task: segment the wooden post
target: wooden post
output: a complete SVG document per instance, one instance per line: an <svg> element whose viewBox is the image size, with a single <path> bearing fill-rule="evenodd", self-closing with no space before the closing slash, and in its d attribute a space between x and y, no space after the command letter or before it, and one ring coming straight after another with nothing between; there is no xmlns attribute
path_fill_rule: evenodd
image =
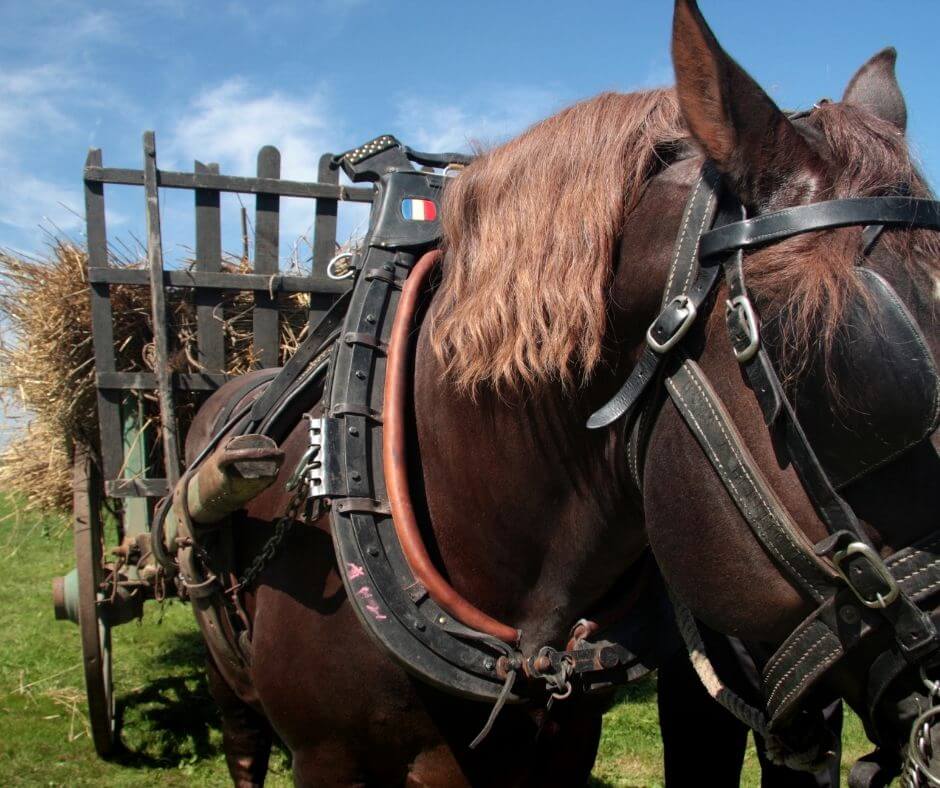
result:
<svg viewBox="0 0 940 788"><path fill-rule="evenodd" d="M220 290L197 288L194 297L197 314L197 359L207 373L222 373L225 369L223 324L216 309L222 301L222 294ZM221 239L220 194L217 190L195 189L196 232L195 247L196 254L195 267L197 271L221 272ZM193 168L196 173L219 174L219 164L206 165L196 161Z"/></svg>
<svg viewBox="0 0 940 788"><path fill-rule="evenodd" d="M109 283L96 282L91 285L91 315L96 375L115 373L116 369L113 323ZM120 393L97 388L100 439L102 452L102 471L106 479L114 479L119 475L123 460L121 449L121 430ZM105 215L104 184L85 179L84 184L86 223L86 237L89 269L103 269L109 267ZM87 155L85 167L102 167L102 153L100 149L91 149Z"/></svg>
<svg viewBox="0 0 940 788"><path fill-rule="evenodd" d="M156 366L155 371L162 429L162 437L167 483L172 490L180 475L178 430L168 358L167 315L164 286L162 240L159 207L159 186L154 133L148 130L143 136L144 174L147 226L147 247Z"/></svg>
<svg viewBox="0 0 940 788"><path fill-rule="evenodd" d="M259 193L256 198L254 273L273 276L278 273L279 243L279 197L275 194ZM278 311L276 301L269 292L255 291L254 296L255 305L253 313L254 355L263 367L276 367L279 363ZM257 174L259 178L280 178L280 153L274 146L264 146L258 153Z"/></svg>
<svg viewBox="0 0 940 788"><path fill-rule="evenodd" d="M311 275L319 279L326 279L326 268L328 263L336 253L336 241L338 200L329 198L316 198L313 258ZM327 293L316 291L312 289L310 293L309 324L311 332L335 301L335 296ZM329 184L339 184L339 170L333 159L332 153L321 156L318 169L318 182Z"/></svg>

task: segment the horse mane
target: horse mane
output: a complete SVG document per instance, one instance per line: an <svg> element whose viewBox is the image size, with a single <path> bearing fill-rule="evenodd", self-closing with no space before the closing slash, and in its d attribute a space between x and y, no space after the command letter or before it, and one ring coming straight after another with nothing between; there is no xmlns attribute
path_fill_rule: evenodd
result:
<svg viewBox="0 0 940 788"><path fill-rule="evenodd" d="M517 138L479 155L446 189L442 214L445 255L441 281L429 316L431 345L456 388L474 394L482 385L509 392L552 379L569 388L587 380L602 358L608 295L619 237L648 180L661 165L660 150L688 137L673 89L662 89L630 94L605 93L574 105L533 126ZM797 236L744 257L748 282L759 303L763 320L775 321L785 377L792 380L821 349L826 356L833 346L847 299L863 294L854 271L859 261L861 227ZM861 108L840 103L824 103L814 110L808 121L821 133L829 150L831 180L820 185L816 200L904 193L926 198L931 192L910 157L906 140L898 129ZM913 282L912 292L931 310L937 309L932 295L940 270L940 239L935 232L889 228L880 241Z"/></svg>
<svg viewBox="0 0 940 788"><path fill-rule="evenodd" d="M574 105L541 122L505 144L481 154L447 187L442 212L445 261L430 320L431 342L449 377L462 390L474 392L483 384L510 392L549 378L570 386L587 379L601 358L606 319L606 303L618 241L627 215L638 202L643 186L660 162L656 148L686 136L673 90L654 90L630 94L605 93Z"/></svg>
<svg viewBox="0 0 940 788"><path fill-rule="evenodd" d="M758 300L762 321L775 323L783 371L787 379L793 381L812 359L821 357L827 369L848 299L859 298L865 303L866 293L854 271L861 261L861 226L796 236L744 257L748 284ZM910 156L906 138L895 126L856 106L833 102L821 104L808 119L825 140L831 180L825 183L814 198L818 200L890 195L933 198L931 191ZM935 317L937 305L934 293L940 269L940 234L923 229L887 228L879 241L900 277L910 282L909 294L920 302L916 306Z"/></svg>

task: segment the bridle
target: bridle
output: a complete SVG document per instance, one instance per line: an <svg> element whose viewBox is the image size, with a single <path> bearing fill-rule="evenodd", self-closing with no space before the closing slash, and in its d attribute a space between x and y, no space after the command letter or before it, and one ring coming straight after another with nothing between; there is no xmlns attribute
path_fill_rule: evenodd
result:
<svg viewBox="0 0 940 788"><path fill-rule="evenodd" d="M906 197L874 197L823 201L748 218L740 202L723 185L713 166L706 163L687 203L659 314L650 325L639 361L614 397L588 419L589 428L601 428L622 419L631 429L631 469L639 465L656 398L650 396L660 380L759 542L790 579L816 606L766 663L762 676L764 708L737 715L766 734L782 730L816 682L872 631L888 629L894 637L870 665L866 689L870 733L878 744L889 744L875 712L891 685L910 669L923 670L940 657L940 636L929 614L920 607L940 586L940 527L918 543L882 559L815 452L767 351L757 311L748 293L743 266L743 253L804 233L863 225L863 250L867 255L886 226L940 230L940 202ZM707 311L723 273L727 286L726 321L734 353L757 400L768 428L779 438L808 497L829 535L812 546L766 482L702 369L687 353L682 341ZM916 409L903 432L904 443L855 475L863 475L931 436L940 420L940 384L934 362L916 322L888 283L868 268L857 268L862 283L892 332L879 347L915 389ZM680 626L691 649L699 646L683 623L680 609Z"/></svg>

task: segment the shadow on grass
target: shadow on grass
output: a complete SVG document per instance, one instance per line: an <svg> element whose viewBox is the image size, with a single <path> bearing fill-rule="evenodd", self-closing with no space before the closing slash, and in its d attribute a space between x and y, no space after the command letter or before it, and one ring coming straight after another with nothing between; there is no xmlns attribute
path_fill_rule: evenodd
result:
<svg viewBox="0 0 940 788"><path fill-rule="evenodd" d="M213 757L221 753L221 738L212 734L221 729L221 718L216 704L210 695L205 670L205 649L199 632L182 633L169 644L169 648L161 649L149 660L157 673L164 672L165 676L148 681L120 698L116 711L116 724L121 740L121 745L112 760L124 766L136 768L174 767L180 764Z"/></svg>

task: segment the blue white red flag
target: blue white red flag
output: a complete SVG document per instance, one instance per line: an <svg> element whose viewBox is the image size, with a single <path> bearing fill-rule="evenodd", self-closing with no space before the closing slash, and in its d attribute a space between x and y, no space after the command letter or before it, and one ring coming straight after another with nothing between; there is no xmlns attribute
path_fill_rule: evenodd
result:
<svg viewBox="0 0 940 788"><path fill-rule="evenodd" d="M404 219L411 221L434 221L437 217L437 210L436 205L433 201L429 200L413 198L402 199L401 210Z"/></svg>

